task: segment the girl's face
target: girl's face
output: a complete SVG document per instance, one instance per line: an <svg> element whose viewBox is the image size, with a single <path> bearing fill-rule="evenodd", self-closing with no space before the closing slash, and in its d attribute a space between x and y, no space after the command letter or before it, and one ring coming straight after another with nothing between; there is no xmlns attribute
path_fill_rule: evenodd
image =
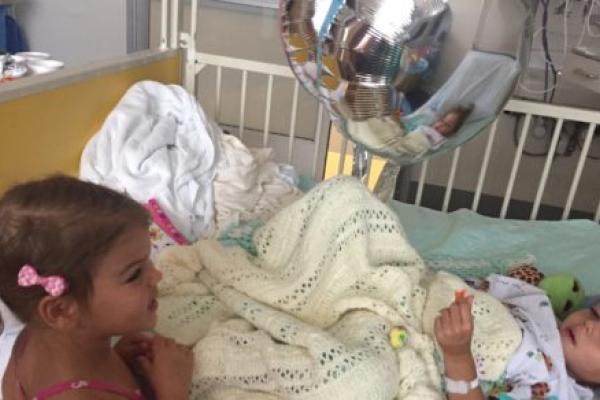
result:
<svg viewBox="0 0 600 400"><path fill-rule="evenodd" d="M587 383L600 383L600 304L596 304L593 309L580 310L569 315L560 327L560 332L562 345L567 367L575 376L576 379Z"/></svg>
<svg viewBox="0 0 600 400"><path fill-rule="evenodd" d="M151 244L147 228L134 226L125 232L117 241L107 255L101 262L93 278L93 292L86 315L86 322L95 334L103 335L123 335L153 328L157 320L157 285L162 276L149 259Z"/></svg>

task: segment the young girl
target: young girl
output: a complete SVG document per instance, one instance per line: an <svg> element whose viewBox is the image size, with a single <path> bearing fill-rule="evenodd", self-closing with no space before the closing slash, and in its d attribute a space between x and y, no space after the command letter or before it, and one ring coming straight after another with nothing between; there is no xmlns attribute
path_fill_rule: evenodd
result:
<svg viewBox="0 0 600 400"><path fill-rule="evenodd" d="M594 393L579 384L596 385L600 384L600 303L590 308L572 313L559 325L553 313L551 305L543 291L522 281L504 276L493 275L486 280L489 284L488 293L502 301L509 309L522 331L521 344L509 362L503 381L483 390L477 379L476 363L471 352L471 341L473 333L473 317L471 313L472 297L459 298L447 308L441 311L435 322L434 333L443 353L448 395L450 400L469 400L495 398L506 400L517 399L551 400L592 399Z"/></svg>
<svg viewBox="0 0 600 400"><path fill-rule="evenodd" d="M192 354L190 350L162 337L149 338L140 333L152 328L157 320L157 284L162 277L149 260L150 244L148 231L149 219L144 208L132 200L107 188L62 176L58 176L17 186L7 192L0 200L0 298L25 325L16 341L2 381L2 392L4 400L47 399L140 399L179 400L187 399L192 370ZM113 349L110 339L115 336L124 336Z"/></svg>

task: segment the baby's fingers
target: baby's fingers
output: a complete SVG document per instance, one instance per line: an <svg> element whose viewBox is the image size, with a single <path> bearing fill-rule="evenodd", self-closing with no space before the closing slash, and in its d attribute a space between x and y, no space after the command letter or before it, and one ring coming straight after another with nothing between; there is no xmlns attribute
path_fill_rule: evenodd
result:
<svg viewBox="0 0 600 400"><path fill-rule="evenodd" d="M462 321L462 319L461 304L453 303L449 308L450 320L452 324L453 327L457 327L461 325Z"/></svg>
<svg viewBox="0 0 600 400"><path fill-rule="evenodd" d="M443 321L441 316L439 316L435 318L434 323L434 333L437 339L440 340L444 335L445 334Z"/></svg>
<svg viewBox="0 0 600 400"><path fill-rule="evenodd" d="M470 322L473 320L472 311L472 305L474 300L474 296L468 296L460 305L460 310L461 320L464 322Z"/></svg>

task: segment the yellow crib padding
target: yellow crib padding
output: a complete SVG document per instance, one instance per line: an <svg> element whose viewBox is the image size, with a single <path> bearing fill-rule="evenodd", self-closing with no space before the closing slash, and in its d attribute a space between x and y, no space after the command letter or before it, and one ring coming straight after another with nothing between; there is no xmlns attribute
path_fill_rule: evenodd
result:
<svg viewBox="0 0 600 400"><path fill-rule="evenodd" d="M134 83L143 80L153 80L165 83L181 83L179 54L175 55L155 61L142 63L124 68L120 68L51 89L5 101L0 103L0 194L15 183L60 172L77 176L81 153L86 143L99 129L107 116L130 86Z"/></svg>
<svg viewBox="0 0 600 400"><path fill-rule="evenodd" d="M352 152L352 146L349 142L343 161L341 160L342 144L342 135L335 126L331 127L326 156L324 176L325 180L336 176L340 174L345 175L351 175L353 159ZM373 190L380 176L386 161L378 157L373 157L367 180L369 189ZM340 172L340 165L342 168Z"/></svg>

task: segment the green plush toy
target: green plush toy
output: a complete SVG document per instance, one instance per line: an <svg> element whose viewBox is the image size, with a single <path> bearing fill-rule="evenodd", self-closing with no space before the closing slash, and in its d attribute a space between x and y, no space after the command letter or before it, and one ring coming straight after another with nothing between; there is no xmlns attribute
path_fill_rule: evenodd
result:
<svg viewBox="0 0 600 400"><path fill-rule="evenodd" d="M562 320L570 313L582 307L585 300L585 295L583 287L575 277L566 273L559 273L545 276L538 285L542 289L545 291L551 302L555 315Z"/></svg>

